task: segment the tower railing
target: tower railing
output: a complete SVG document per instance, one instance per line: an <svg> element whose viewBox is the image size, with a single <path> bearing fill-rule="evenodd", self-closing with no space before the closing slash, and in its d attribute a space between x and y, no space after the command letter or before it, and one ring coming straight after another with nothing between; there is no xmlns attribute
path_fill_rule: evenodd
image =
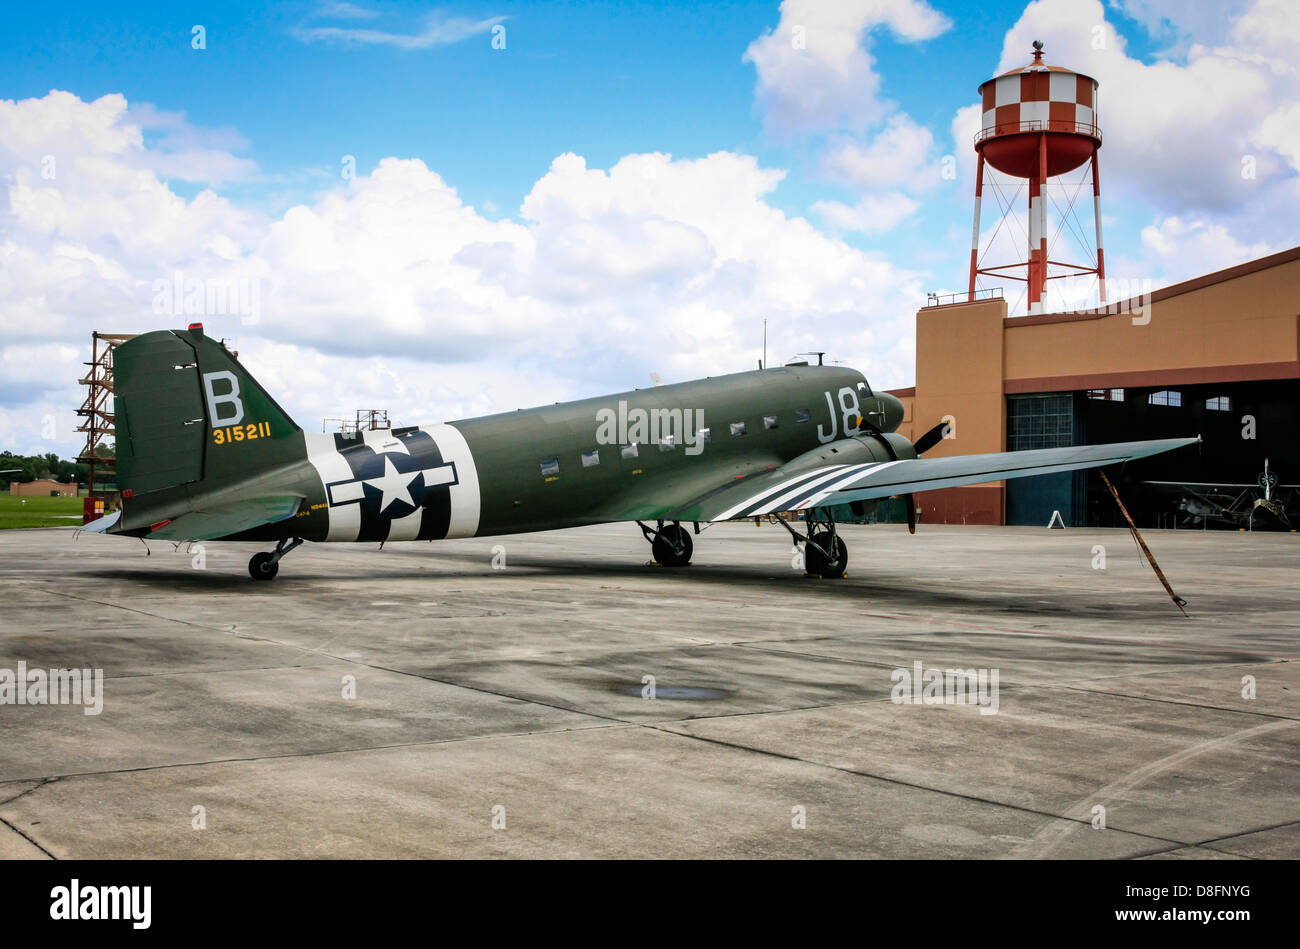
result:
<svg viewBox="0 0 1300 949"><path fill-rule="evenodd" d="M945 306L957 303L962 303L1004 298L1003 287L978 288L972 292L967 291L948 293L927 292L927 298L926 307Z"/></svg>
<svg viewBox="0 0 1300 949"><path fill-rule="evenodd" d="M981 129L975 136L973 141L975 145L990 138L1005 135L1034 132L1059 132L1086 135L1096 139L1099 144L1102 136L1098 125L1064 120L1038 120L1001 123Z"/></svg>

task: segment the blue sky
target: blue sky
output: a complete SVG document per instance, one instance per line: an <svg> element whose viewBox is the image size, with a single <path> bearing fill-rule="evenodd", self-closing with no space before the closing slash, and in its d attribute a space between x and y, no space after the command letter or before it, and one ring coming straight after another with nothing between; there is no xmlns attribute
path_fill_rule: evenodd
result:
<svg viewBox="0 0 1300 949"><path fill-rule="evenodd" d="M352 154L364 173L385 156L420 157L474 204L512 212L554 156L572 150L602 168L628 153L661 151L688 158L731 149L792 171L773 199L790 214L804 214L813 200L840 192L810 169L809 143L766 137L753 102L754 67L742 58L752 40L779 22L776 3L503 3L483 4L373 3L374 18L331 17L327 3L60 3L57 18L38 5L8 5L1 17L0 54L7 65L4 98L38 97L57 87L89 100L113 92L184 115L197 127L235 130L248 144L235 152L256 162L262 175L236 190L274 210L310 196L313 187L337 174L339 155ZM1017 2L935 3L954 27L936 40L911 44L883 34L872 43L885 98L896 101L918 121L941 130L997 63L1005 31L1025 6ZM294 31L326 24L415 32L424 16L439 14L479 21L501 16L508 34L505 54L491 49L489 33L421 51L299 40ZM1132 55L1147 58L1158 46L1133 19L1115 17ZM190 49L193 24L206 26L207 49ZM191 195L198 186L174 180L174 190ZM965 190L946 214L970 204Z"/></svg>
<svg viewBox="0 0 1300 949"><path fill-rule="evenodd" d="M1300 22L1285 0L1187 4L1168 0L1041 0L968 4L922 0L691 4L292 2L265 4L158 3L7 5L0 14L0 246L13 247L0 288L0 443L29 447L50 441L42 418L66 418L90 328L144 331L178 320L151 307L154 285L171 275L258 283L266 319L214 319L302 417L337 415L376 398L408 422L514 408L521 385L543 402L628 387L653 371L670 380L751 367L765 317L776 359L810 348L828 349L884 386L912 383L912 321L927 292L964 287L969 245L977 84L1028 59L1030 39L1044 39L1048 58L1100 79L1105 246L1112 276L1155 287L1295 245L1300 208L1300 90L1293 72ZM1087 189L1075 207L1083 233L1092 233ZM790 35L807 25L807 53L791 54ZM340 175L344 155L356 156L355 179ZM492 49L492 25L505 28L505 49ZM192 49L193 26L204 26L206 49ZM986 196L985 235L997 220ZM356 383L335 393L341 372ZM73 443L61 421L58 445Z"/></svg>

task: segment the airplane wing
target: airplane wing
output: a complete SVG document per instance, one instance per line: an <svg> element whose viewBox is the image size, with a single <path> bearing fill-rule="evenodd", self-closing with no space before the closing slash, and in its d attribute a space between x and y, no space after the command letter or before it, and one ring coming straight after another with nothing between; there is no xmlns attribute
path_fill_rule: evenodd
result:
<svg viewBox="0 0 1300 949"><path fill-rule="evenodd" d="M1140 483L1165 487L1212 488L1233 488L1237 489L1258 488L1258 484L1236 483L1189 482L1177 481L1169 481L1147 480Z"/></svg>
<svg viewBox="0 0 1300 949"><path fill-rule="evenodd" d="M179 541L200 541L226 537L267 524L294 517L303 499L300 495L266 495L244 499L228 504L190 511L139 532L146 538ZM98 533L119 533L113 529L119 523L120 511L110 516L98 519L85 526L85 530ZM137 533L133 530L124 533Z"/></svg>
<svg viewBox="0 0 1300 949"><path fill-rule="evenodd" d="M679 520L722 521L790 510L799 510L895 496L901 494L1103 466L1141 458L1199 442L1197 437L1095 445L843 465L827 465L793 474L779 468L759 476L738 481L671 514Z"/></svg>
<svg viewBox="0 0 1300 949"><path fill-rule="evenodd" d="M1162 486L1183 487L1224 488L1236 488L1240 489L1251 488L1259 489L1261 486L1257 483L1216 483L1198 482L1160 481L1149 480L1141 482L1145 484ZM1296 488L1300 486L1295 484L1276 484L1273 488Z"/></svg>

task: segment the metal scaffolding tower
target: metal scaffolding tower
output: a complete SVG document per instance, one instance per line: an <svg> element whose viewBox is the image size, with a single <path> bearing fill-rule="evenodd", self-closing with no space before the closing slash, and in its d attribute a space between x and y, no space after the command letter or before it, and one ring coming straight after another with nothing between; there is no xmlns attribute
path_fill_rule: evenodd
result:
<svg viewBox="0 0 1300 949"><path fill-rule="evenodd" d="M87 433L87 441L76 461L89 465L88 494L94 497L97 466L104 473L115 473L115 456L96 455L96 450L106 437L115 438L115 422L113 406L110 401L113 393L113 351L116 346L133 338L135 334L114 334L95 331L92 335L92 360L84 364L91 368L79 384L88 387L86 398L76 413L85 420L76 430Z"/></svg>

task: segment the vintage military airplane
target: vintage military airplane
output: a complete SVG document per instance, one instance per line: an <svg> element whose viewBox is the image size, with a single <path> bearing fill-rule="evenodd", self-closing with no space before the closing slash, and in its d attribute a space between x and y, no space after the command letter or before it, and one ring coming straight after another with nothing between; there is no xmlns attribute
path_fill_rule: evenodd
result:
<svg viewBox="0 0 1300 949"><path fill-rule="evenodd" d="M1258 527L1295 531L1288 512L1295 504L1300 485L1280 483L1267 458L1255 483L1196 482L1161 481L1149 480L1141 483L1165 490L1173 489L1184 493L1178 504L1179 521L1189 526L1200 525L1204 527L1213 522L1241 529L1254 530Z"/></svg>
<svg viewBox="0 0 1300 949"><path fill-rule="evenodd" d="M193 323L188 329L148 332L116 347L114 377L120 511L90 524L87 530L152 539L275 542L275 549L253 555L248 570L254 579L272 579L283 556L303 542L384 542L499 535L622 521L638 522L660 565L688 565L694 544L685 524L726 521L785 511L803 512L803 534L785 524L804 549L808 574L842 578L849 558L829 509L847 503L859 510L878 499L902 495L913 518L912 492L1107 465L1152 455L1198 441L1188 438L921 459L944 435L940 424L913 443L895 432L903 418L903 404L890 394L874 392L855 369L800 364L753 371L450 423L346 434L309 434L296 425L226 348Z"/></svg>

